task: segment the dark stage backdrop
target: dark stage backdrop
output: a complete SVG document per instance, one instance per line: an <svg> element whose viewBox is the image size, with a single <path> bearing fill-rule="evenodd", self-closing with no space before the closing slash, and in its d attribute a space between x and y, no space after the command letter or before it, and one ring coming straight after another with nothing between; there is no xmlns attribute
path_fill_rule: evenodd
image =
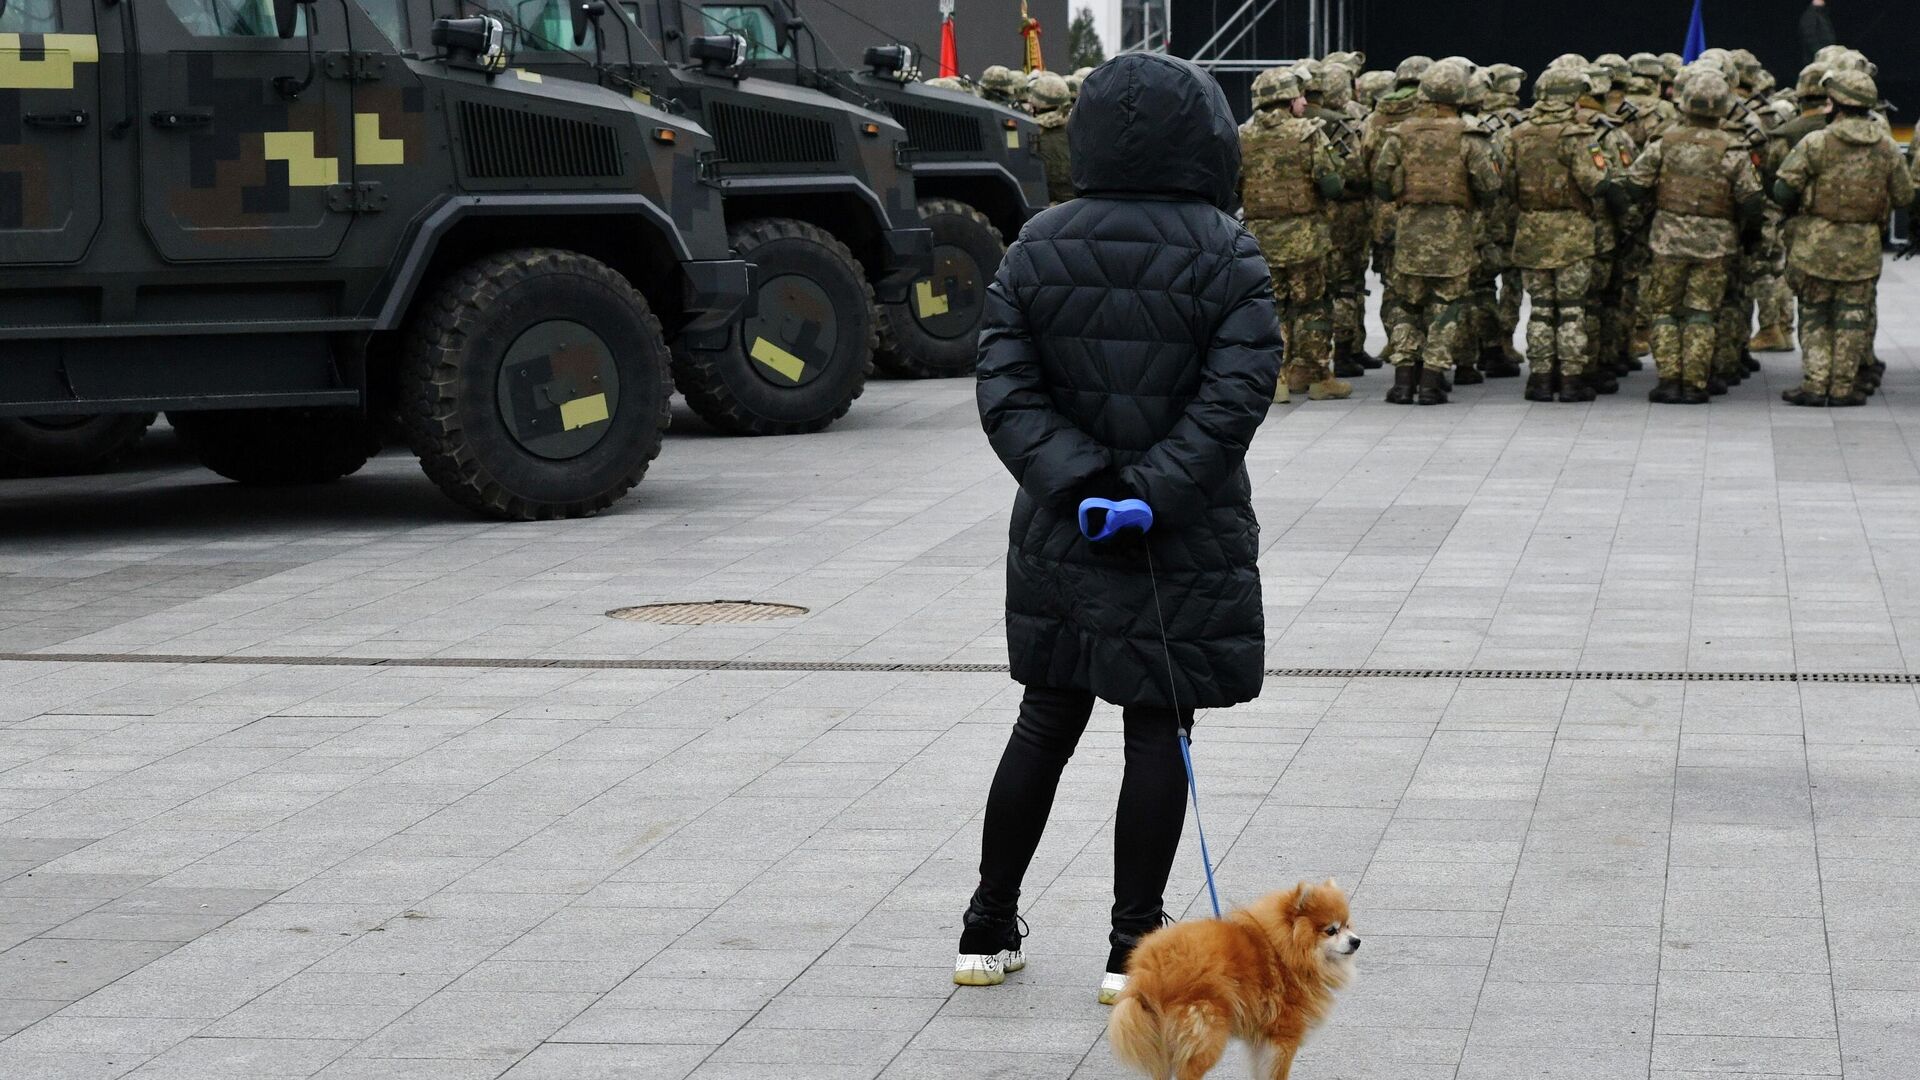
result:
<svg viewBox="0 0 1920 1080"><path fill-rule="evenodd" d="M1408 55L1466 55L1481 63L1512 62L1536 76L1553 57L1570 51L1584 54L1682 51L1692 6L1691 0L1476 0L1352 0L1356 46L1367 52L1371 66L1385 67ZM1841 43L1862 49L1880 66L1882 94L1899 108L1893 122L1904 127L1920 116L1920 1L1913 0L1830 0L1828 8ZM1753 50L1782 83L1791 83L1804 63L1797 25L1807 0L1704 0L1708 45ZM1173 6L1173 51L1183 55L1213 33L1208 18L1224 16L1240 5L1223 0L1179 0ZM1294 56L1305 48L1304 17L1295 12L1260 29L1268 46L1254 57ZM1244 108L1246 79L1224 76L1221 81Z"/></svg>

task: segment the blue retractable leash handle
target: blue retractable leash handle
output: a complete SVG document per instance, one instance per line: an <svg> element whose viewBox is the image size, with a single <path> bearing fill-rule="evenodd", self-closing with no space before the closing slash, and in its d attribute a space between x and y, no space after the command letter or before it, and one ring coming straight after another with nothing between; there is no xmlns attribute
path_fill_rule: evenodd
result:
<svg viewBox="0 0 1920 1080"><path fill-rule="evenodd" d="M1174 670L1150 547L1145 549L1157 621L1168 672L1169 697L1176 717L1176 728L1189 788L1212 909L1216 919L1222 915L1208 845L1201 822L1196 782L1187 730L1181 726ZM1079 528L1085 538L1092 541L1105 541L1130 528L1137 528L1143 535L1152 528L1154 517L1151 507L1140 499L1111 500L1090 497L1080 503L1078 511ZM1096 512L1102 515L1097 525L1091 519Z"/></svg>

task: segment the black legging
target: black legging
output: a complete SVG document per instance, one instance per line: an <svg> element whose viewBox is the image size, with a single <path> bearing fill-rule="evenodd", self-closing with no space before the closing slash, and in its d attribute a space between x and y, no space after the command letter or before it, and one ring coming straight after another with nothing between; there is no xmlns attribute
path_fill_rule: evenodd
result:
<svg viewBox="0 0 1920 1080"><path fill-rule="evenodd" d="M1095 696L1081 691L1028 687L990 790L985 818L977 905L995 914L1011 914L1017 905L1022 881L1039 843L1063 771L1089 721ZM1115 828L1114 945L1159 926L1167 880L1182 834L1187 784L1171 708L1126 708L1123 713L1126 757Z"/></svg>

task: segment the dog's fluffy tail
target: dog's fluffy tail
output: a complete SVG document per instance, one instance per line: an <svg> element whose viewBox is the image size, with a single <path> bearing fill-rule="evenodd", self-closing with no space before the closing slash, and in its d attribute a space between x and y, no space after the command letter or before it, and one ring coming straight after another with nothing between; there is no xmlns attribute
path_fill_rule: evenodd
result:
<svg viewBox="0 0 1920 1080"><path fill-rule="evenodd" d="M1135 993L1124 993L1113 1008L1109 1021L1108 1034L1115 1057L1124 1064L1156 1080L1173 1077L1177 1061L1159 1012Z"/></svg>

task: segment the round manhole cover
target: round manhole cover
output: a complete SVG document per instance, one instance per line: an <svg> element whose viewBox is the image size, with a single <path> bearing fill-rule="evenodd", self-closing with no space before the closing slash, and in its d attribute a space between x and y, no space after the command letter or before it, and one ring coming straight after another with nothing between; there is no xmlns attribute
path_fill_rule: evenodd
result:
<svg viewBox="0 0 1920 1080"><path fill-rule="evenodd" d="M746 601L717 601L662 603L620 608L606 612L609 617L626 621L681 625L759 622L807 614L808 608L795 605Z"/></svg>

